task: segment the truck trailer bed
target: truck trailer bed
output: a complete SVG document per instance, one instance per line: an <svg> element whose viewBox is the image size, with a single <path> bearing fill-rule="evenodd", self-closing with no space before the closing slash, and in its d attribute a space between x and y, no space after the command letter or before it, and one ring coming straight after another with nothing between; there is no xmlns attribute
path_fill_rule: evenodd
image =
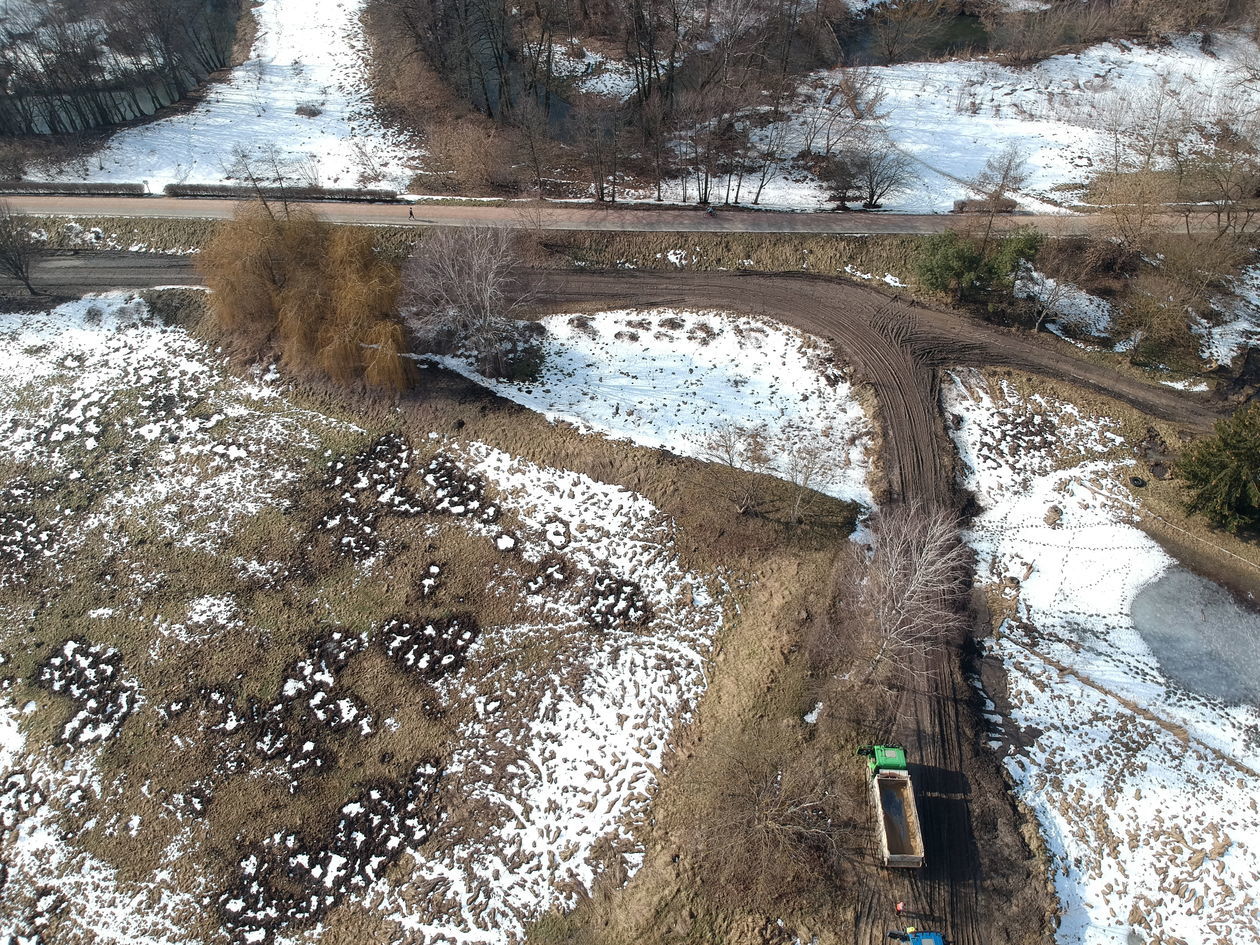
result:
<svg viewBox="0 0 1260 945"><path fill-rule="evenodd" d="M879 821L881 855L885 866L914 868L922 866L924 861L923 843L912 784L909 775L903 771L880 771L871 779L872 798Z"/></svg>

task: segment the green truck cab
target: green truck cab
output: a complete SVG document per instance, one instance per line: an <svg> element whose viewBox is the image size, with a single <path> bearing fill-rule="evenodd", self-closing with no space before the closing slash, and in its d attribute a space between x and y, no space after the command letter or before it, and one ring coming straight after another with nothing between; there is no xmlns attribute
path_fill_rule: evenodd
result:
<svg viewBox="0 0 1260 945"><path fill-rule="evenodd" d="M896 868L918 868L924 864L924 849L918 812L904 748L897 746L871 745L859 749L859 754L867 757L867 765L871 774L870 785L872 803L879 828L880 853L883 865Z"/></svg>

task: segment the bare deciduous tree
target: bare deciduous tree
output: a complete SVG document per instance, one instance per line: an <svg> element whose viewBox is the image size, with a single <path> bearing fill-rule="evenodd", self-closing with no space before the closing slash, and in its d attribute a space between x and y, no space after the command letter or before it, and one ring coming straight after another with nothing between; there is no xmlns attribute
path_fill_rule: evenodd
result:
<svg viewBox="0 0 1260 945"><path fill-rule="evenodd" d="M971 183L971 187L978 195L991 202L1001 201L1020 189L1028 181L1029 173L1026 149L1017 141L1012 140L1001 149L989 157L981 171Z"/></svg>
<svg viewBox="0 0 1260 945"><path fill-rule="evenodd" d="M765 427L763 423L751 427L729 422L715 429L706 439L704 443L706 458L736 469L758 472L764 468L768 461L765 440Z"/></svg>
<svg viewBox="0 0 1260 945"><path fill-rule="evenodd" d="M426 233L418 243L403 268L400 313L404 322L421 343L433 350L452 345L469 348L484 360L497 360L513 331L513 316L526 302L529 293L515 272L520 265L515 234L506 227L437 228Z"/></svg>
<svg viewBox="0 0 1260 945"><path fill-rule="evenodd" d="M704 443L706 458L743 472L756 473L764 472L770 460L766 445L764 424L748 427L733 423L726 423L713 431ZM749 514L756 505L761 492L754 480L744 476L730 497L741 514Z"/></svg>
<svg viewBox="0 0 1260 945"><path fill-rule="evenodd" d="M890 196L908 187L916 178L912 159L889 145L879 142L872 142L857 152L856 157L858 191L865 209L877 209Z"/></svg>
<svg viewBox="0 0 1260 945"><path fill-rule="evenodd" d="M896 666L899 672L915 672L919 658L943 644L966 625L959 601L967 585L968 549L959 539L957 519L947 508L909 503L879 512L871 523L875 551L868 556L854 555L852 586L842 592L850 595L857 616L868 623L871 637L863 659L867 681L888 665Z"/></svg>
<svg viewBox="0 0 1260 945"><path fill-rule="evenodd" d="M944 6L939 0L905 0L905 2L884 4L876 7L873 17L873 37L875 50L890 63L910 57L939 29Z"/></svg>
<svg viewBox="0 0 1260 945"><path fill-rule="evenodd" d="M22 283L31 295L38 294L31 282L30 269L34 248L29 229L18 217L7 202L0 202L0 272Z"/></svg>
<svg viewBox="0 0 1260 945"><path fill-rule="evenodd" d="M699 854L705 870L745 906L750 898L761 908L767 908L787 887L825 875L842 853L839 841L852 829L837 786L844 778L826 754L798 752L787 758L778 758L754 741L720 753L710 778L697 785L702 806L697 812Z"/></svg>
<svg viewBox="0 0 1260 945"><path fill-rule="evenodd" d="M789 481L796 487L796 491L790 516L791 522L798 523L802 522L802 510L805 498L813 491L820 480L824 479L831 470L831 456L821 443L807 439L800 439L786 453L787 465L786 473Z"/></svg>
<svg viewBox="0 0 1260 945"><path fill-rule="evenodd" d="M991 236L996 214L1011 206L1009 202L1010 195L1017 192L1027 181L1029 174L1026 150L1018 141L1012 140L997 152L990 156L980 173L971 181L970 186L984 201L987 215L986 226L981 245L981 253L987 249Z"/></svg>

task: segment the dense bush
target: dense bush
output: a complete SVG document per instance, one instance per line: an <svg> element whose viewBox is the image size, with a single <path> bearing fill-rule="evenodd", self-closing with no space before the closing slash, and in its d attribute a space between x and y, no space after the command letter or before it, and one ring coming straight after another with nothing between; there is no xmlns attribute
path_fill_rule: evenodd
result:
<svg viewBox="0 0 1260 945"><path fill-rule="evenodd" d="M0 193L14 194L111 195L141 195L146 193L144 186L138 183L70 182L42 182L17 180L0 182Z"/></svg>
<svg viewBox="0 0 1260 945"><path fill-rule="evenodd" d="M334 227L294 207L281 214L278 208L259 202L240 207L234 219L217 230L200 255L197 263L209 287L210 327L228 336L237 351L249 357L278 356L285 369L297 375L322 375L342 385L362 381L373 387L400 390L412 382L411 362L401 358L405 344L403 328L394 313L399 284L397 270L377 257L371 231L350 227Z"/></svg>
<svg viewBox="0 0 1260 945"><path fill-rule="evenodd" d="M1019 230L1009 236L995 239L985 239L956 231L949 231L931 236L924 240L915 259L915 272L920 285L933 291L951 294L957 301L970 302L991 301L994 294L1009 294L1022 264L1035 256L1044 238L1033 230Z"/></svg>
<svg viewBox="0 0 1260 945"><path fill-rule="evenodd" d="M1214 434L1192 445L1181 458L1177 466L1178 473L1187 483L1191 496L1188 507L1191 512L1202 514L1211 522L1232 532L1260 529L1260 403L1253 403L1217 423Z"/></svg>
<svg viewBox="0 0 1260 945"><path fill-rule="evenodd" d="M329 188L302 186L284 187L275 186L225 185L191 185L169 184L164 189L165 195L177 197L207 197L216 198L282 200L315 200L369 202L392 202L398 199L397 192L377 189L339 188Z"/></svg>

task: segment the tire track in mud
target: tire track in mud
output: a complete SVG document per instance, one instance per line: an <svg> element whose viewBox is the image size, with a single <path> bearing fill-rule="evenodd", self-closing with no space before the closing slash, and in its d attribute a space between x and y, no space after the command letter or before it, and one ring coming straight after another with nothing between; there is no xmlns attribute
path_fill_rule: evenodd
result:
<svg viewBox="0 0 1260 945"><path fill-rule="evenodd" d="M876 398L888 499L950 502L954 497L952 470L953 446L946 433L939 404L939 369L957 366L1007 366L1078 385L1129 404L1149 414L1196 431L1207 431L1222 414L1209 403L1177 390L1143 382L1014 329L1003 329L956 312L946 312L908 303L837 279L805 275L714 272L598 271L547 270L536 273L536 307L552 312L571 306L710 308L769 317L834 343L861 380L869 384Z"/></svg>
<svg viewBox="0 0 1260 945"><path fill-rule="evenodd" d="M939 397L939 369L957 365L1007 365L1084 386L1195 430L1207 429L1218 415L1208 404L1120 375L1109 369L968 317L910 305L837 280L804 277L692 272L544 272L539 279L537 305L557 312L567 306L708 308L769 317L832 342L875 395L888 501L957 502L952 475L953 445L946 432ZM1044 941L1050 937L1044 872L1021 837L1021 818L998 764L979 746L983 729L974 692L963 675L962 640L924 659L902 692L896 693L889 727L879 736L908 746L918 797L927 856L924 868L914 871L884 870L877 865L873 816L866 849L872 881L864 884L855 903L854 945L879 945L899 922L942 931L953 945L988 945ZM894 905L905 901L907 914L898 918ZM1022 858L1003 857L1008 850L1023 850Z"/></svg>

